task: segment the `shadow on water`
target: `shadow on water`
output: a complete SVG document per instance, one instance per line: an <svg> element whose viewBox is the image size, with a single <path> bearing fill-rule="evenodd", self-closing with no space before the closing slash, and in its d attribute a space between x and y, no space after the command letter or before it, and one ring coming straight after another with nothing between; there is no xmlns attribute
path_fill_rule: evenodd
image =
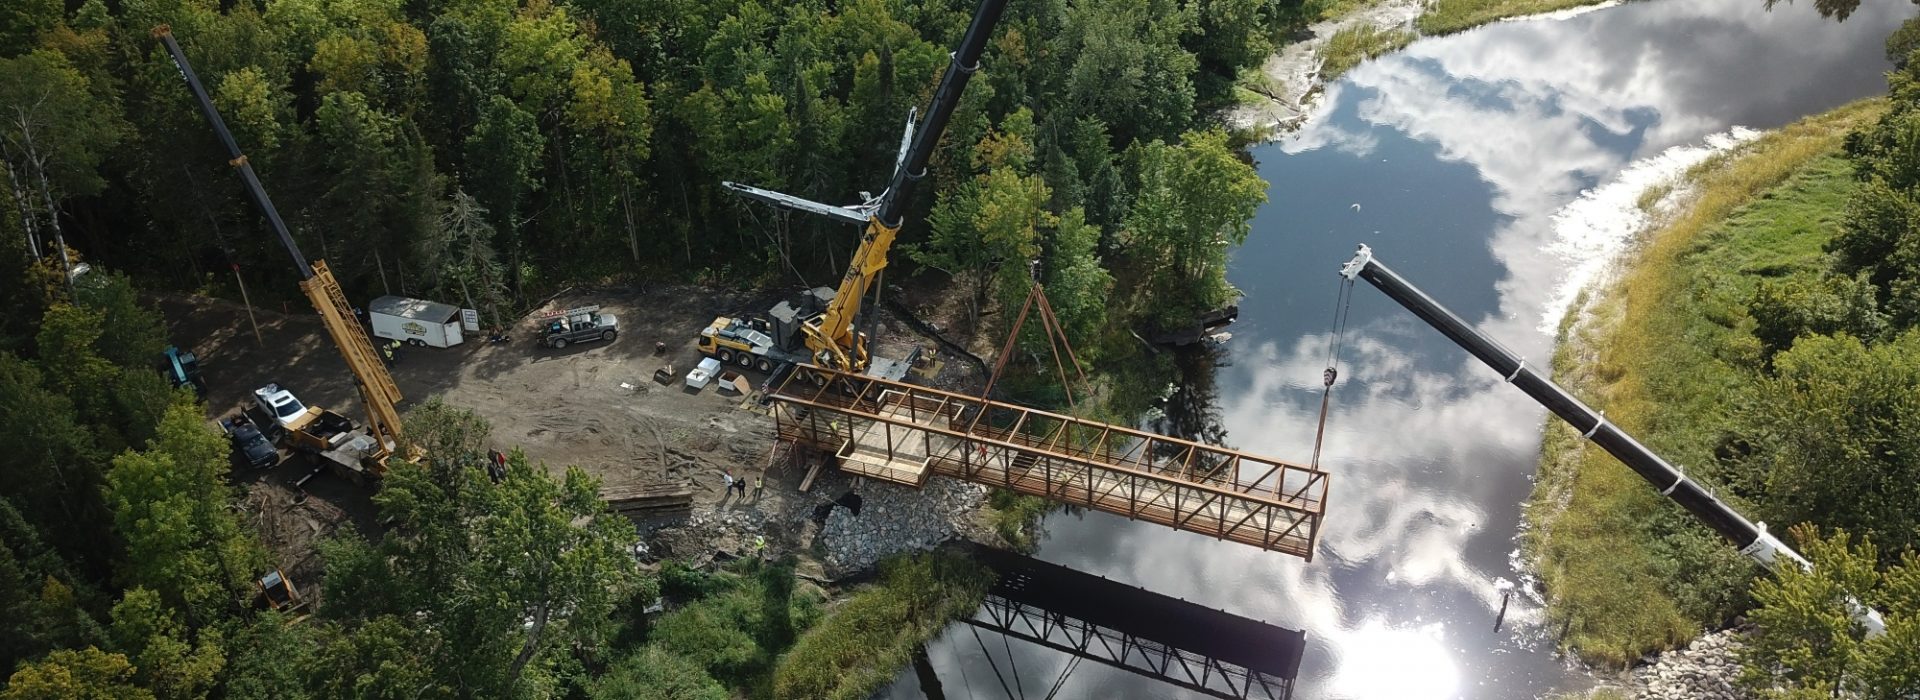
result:
<svg viewBox="0 0 1920 700"><path fill-rule="evenodd" d="M950 628L943 637L970 637L986 657L994 679L1006 695L1024 695L1030 681L1045 683L1047 698L1059 694L1081 661L1089 661L1211 698L1283 700L1291 697L1306 645L1304 632L1281 628L1011 552L974 545L961 546L971 557L992 569L998 577L981 608L960 627ZM1068 655L1073 659L1055 675L1035 679L1022 676L1011 641ZM912 671L925 698L943 699L951 679L943 680L923 647L916 652ZM1000 642L1004 655L996 658L988 638Z"/></svg>

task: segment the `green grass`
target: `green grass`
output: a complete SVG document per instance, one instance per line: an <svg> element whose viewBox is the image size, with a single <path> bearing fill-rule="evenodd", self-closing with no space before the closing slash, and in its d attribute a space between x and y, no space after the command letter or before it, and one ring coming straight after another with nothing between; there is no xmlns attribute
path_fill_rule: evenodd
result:
<svg viewBox="0 0 1920 700"><path fill-rule="evenodd" d="M992 573L958 553L936 552L890 559L882 563L882 581L859 590L831 610L821 622L805 632L780 662L774 676L773 697L794 700L858 700L870 696L910 663L913 651L952 621L974 613L992 582Z"/></svg>
<svg viewBox="0 0 1920 700"><path fill-rule="evenodd" d="M1041 497L1022 494L1004 489L996 489L989 495L987 515L988 522L1007 544L1016 551L1030 552L1037 543L1037 530L1042 517L1056 506L1053 502Z"/></svg>
<svg viewBox="0 0 1920 700"><path fill-rule="evenodd" d="M1587 5L1597 4L1603 0L1436 0L1416 21L1417 28L1425 35L1440 35L1458 32L1505 18L1545 13Z"/></svg>
<svg viewBox="0 0 1920 700"><path fill-rule="evenodd" d="M1837 232L1839 212L1853 183L1839 149L1846 132L1877 117L1885 105L1870 100L1810 118L1694 169L1691 203L1647 239L1630 268L1588 311L1588 323L1564 327L1554 362L1556 378L1631 434L1706 484L1719 482L1714 451L1732 430L1730 407L1761 370L1760 348L1745 304L1762 277L1815 273L1824 265L1821 246ZM1550 595L1549 618L1554 631L1567 631L1562 641L1592 663L1621 666L1652 650L1676 646L1745 605L1745 589L1754 571L1727 546L1680 513L1633 473L1556 420L1546 430L1540 474L1528 513L1528 543ZM1740 506L1740 494L1722 491L1723 497Z"/></svg>
<svg viewBox="0 0 1920 700"><path fill-rule="evenodd" d="M668 656L704 670L710 677L757 698L770 696L776 659L793 644L800 631L814 625L822 616L822 598L813 588L796 588L792 565L741 559L714 573L705 573L671 563L661 573L661 590L677 606L651 623L646 632L646 645L632 656Z"/></svg>
<svg viewBox="0 0 1920 700"><path fill-rule="evenodd" d="M1416 37L1413 33L1402 29L1379 29L1366 25L1342 28L1330 38L1323 49L1321 68L1321 80L1330 83L1347 71L1365 61L1404 47Z"/></svg>

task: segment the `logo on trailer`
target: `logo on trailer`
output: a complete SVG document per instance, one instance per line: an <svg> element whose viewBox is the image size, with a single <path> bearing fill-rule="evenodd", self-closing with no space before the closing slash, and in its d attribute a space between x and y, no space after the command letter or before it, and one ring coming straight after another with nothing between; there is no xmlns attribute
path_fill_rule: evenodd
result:
<svg viewBox="0 0 1920 700"><path fill-rule="evenodd" d="M425 337L426 333L426 327L418 322L410 321L400 327L406 334Z"/></svg>

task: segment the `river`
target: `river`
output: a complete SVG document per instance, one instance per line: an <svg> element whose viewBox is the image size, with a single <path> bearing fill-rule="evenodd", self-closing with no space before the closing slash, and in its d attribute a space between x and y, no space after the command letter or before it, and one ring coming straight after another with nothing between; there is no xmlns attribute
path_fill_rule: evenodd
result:
<svg viewBox="0 0 1920 700"><path fill-rule="evenodd" d="M1251 151L1270 195L1246 244L1232 255L1230 278L1246 295L1233 339L1176 396L1177 422L1245 450L1303 461L1310 455L1338 283L1335 271L1359 242L1371 245L1382 261L1512 349L1542 365L1550 358L1552 321L1598 247L1565 240L1554 213L1635 162L1740 126L1765 129L1885 90L1882 39L1915 10L1905 1L1869 0L1845 24L1819 19L1810 1L1766 11L1761 0L1654 0L1559 17L1500 23L1458 35L1426 40L1355 69L1332 85L1300 131ZM1538 453L1544 410L1365 283L1355 289L1321 462L1333 479L1322 540L1313 563L1099 513L1051 515L1039 558L1305 633L1308 644L1295 697L1410 700L1429 698L1527 698L1592 682L1557 656L1537 603L1515 594L1501 630L1494 630L1503 582L1517 582L1516 535ZM1045 697L1071 657L1017 641L977 640L958 625L928 645L929 658L948 698L1003 698L1002 673L1018 697ZM1170 698L1192 694L1099 664L1082 663L1058 686L1060 698ZM927 697L910 668L881 696L901 699Z"/></svg>

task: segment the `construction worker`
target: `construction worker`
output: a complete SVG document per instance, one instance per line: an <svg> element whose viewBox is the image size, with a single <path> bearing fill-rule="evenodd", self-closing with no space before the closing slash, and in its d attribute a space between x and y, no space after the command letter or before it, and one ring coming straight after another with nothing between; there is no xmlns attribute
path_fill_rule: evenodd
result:
<svg viewBox="0 0 1920 700"><path fill-rule="evenodd" d="M400 345L397 340L381 346L382 355L386 363L390 366L395 365L395 349Z"/></svg>

